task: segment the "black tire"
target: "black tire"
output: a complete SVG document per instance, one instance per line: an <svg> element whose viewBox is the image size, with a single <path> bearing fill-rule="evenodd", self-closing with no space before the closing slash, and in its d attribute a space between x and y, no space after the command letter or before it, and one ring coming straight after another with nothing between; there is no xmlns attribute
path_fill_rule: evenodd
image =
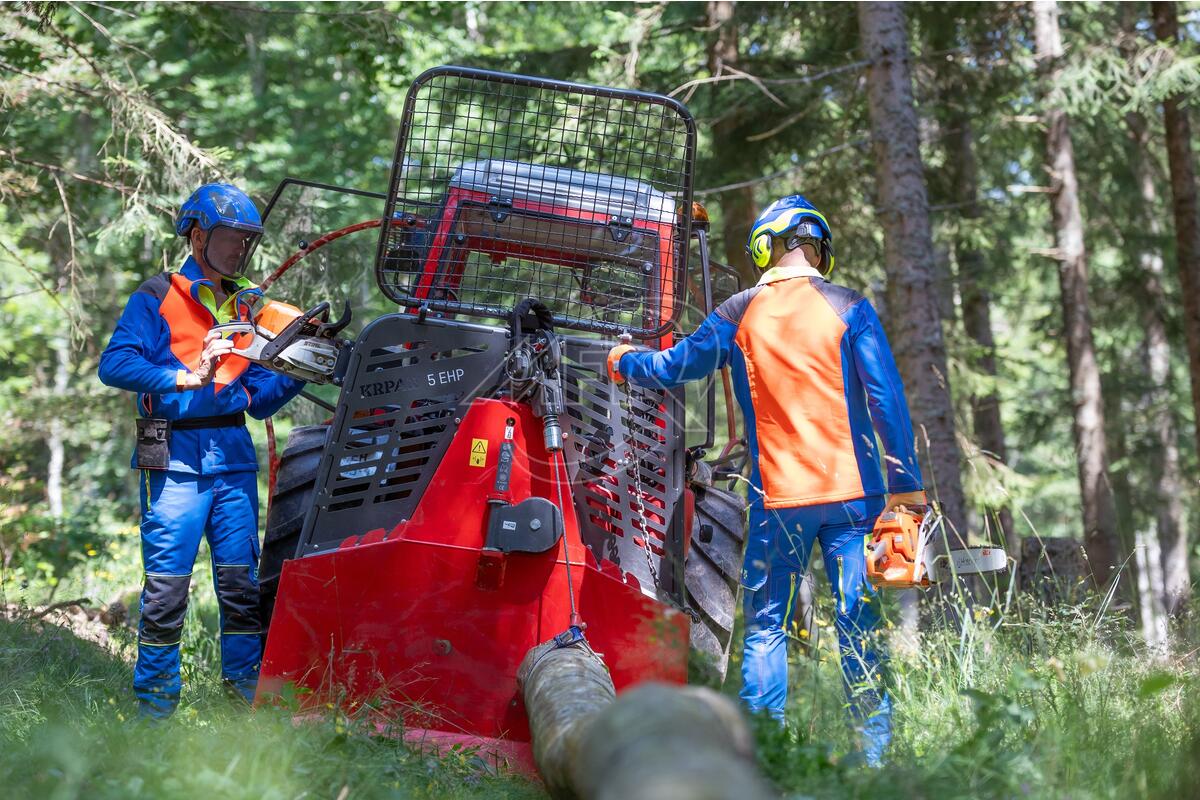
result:
<svg viewBox="0 0 1200 800"><path fill-rule="evenodd" d="M284 562L295 557L305 517L313 502L317 472L330 426L322 424L294 428L289 435L286 448L281 456L275 491L271 499L259 567L261 625L265 633L269 628Z"/></svg>
<svg viewBox="0 0 1200 800"><path fill-rule="evenodd" d="M746 500L740 495L702 482L694 481L689 485L696 497L689 552L685 567L685 582L689 607L700 617L691 624L692 678L707 682L722 683L725 678L734 626L737 594L740 581L745 535Z"/></svg>

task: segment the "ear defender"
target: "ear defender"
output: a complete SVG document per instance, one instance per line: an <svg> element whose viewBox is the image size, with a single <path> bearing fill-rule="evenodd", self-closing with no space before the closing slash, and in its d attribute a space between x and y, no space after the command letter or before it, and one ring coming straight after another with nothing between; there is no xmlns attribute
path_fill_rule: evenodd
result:
<svg viewBox="0 0 1200 800"><path fill-rule="evenodd" d="M760 270L764 270L769 266L772 250L772 236L768 233L762 233L754 237L746 248L754 265Z"/></svg>

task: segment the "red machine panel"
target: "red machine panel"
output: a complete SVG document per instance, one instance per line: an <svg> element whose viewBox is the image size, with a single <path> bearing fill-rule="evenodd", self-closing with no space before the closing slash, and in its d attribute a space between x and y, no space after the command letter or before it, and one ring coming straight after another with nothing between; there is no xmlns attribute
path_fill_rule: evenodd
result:
<svg viewBox="0 0 1200 800"><path fill-rule="evenodd" d="M260 696L277 692L288 682L311 690L306 703L338 702L352 708L367 702L389 714L401 715L409 727L525 741L529 734L516 683L517 668L528 649L567 629L570 617L567 554L576 603L592 647L603 654L618 691L645 680L686 681L689 626L685 615L644 595L638 587L622 582L619 571L598 563L580 540L568 485L561 485L565 535L556 546L543 553L486 554L483 548L491 498L518 502L533 495L560 504L552 466L542 443L542 428L526 405L486 399L473 402L413 515L393 528L349 537L339 549L285 563L263 663ZM494 491L499 453L506 439L513 448L511 479L507 493Z"/></svg>

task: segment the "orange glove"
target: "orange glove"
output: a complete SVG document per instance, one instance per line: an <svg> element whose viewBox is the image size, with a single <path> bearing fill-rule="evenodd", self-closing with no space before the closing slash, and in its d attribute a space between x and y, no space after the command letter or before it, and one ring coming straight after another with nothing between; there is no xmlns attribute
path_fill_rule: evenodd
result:
<svg viewBox="0 0 1200 800"><path fill-rule="evenodd" d="M928 505L928 501L927 496L924 490L900 493L889 495L883 513L890 511L897 507L903 506L911 510Z"/></svg>
<svg viewBox="0 0 1200 800"><path fill-rule="evenodd" d="M627 353L633 352L638 349L630 344L619 344L611 349L607 359L607 369L610 379L616 384L621 384L625 382L625 378L620 374L619 369L620 359Z"/></svg>

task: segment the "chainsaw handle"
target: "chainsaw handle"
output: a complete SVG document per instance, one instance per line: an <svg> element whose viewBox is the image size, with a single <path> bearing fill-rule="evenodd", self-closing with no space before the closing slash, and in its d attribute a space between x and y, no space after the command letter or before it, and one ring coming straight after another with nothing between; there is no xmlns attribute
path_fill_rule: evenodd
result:
<svg viewBox="0 0 1200 800"><path fill-rule="evenodd" d="M215 325L209 331L216 331L220 333L223 338L227 336L242 334L256 334L256 328L252 322L244 321L236 321Z"/></svg>
<svg viewBox="0 0 1200 800"><path fill-rule="evenodd" d="M251 336L249 344L253 345L257 334L257 328L252 322L244 321L236 321L215 325L210 330L218 331L222 338L237 335L243 335L247 334ZM229 352L234 355L253 358L254 354L248 347L244 348L236 347Z"/></svg>
<svg viewBox="0 0 1200 800"><path fill-rule="evenodd" d="M326 321L319 325L318 330L318 335L333 338L338 333L348 326L352 319L352 309L349 300L345 301L342 315L335 321ZM327 309L326 314L326 320L328 320L329 315Z"/></svg>
<svg viewBox="0 0 1200 800"><path fill-rule="evenodd" d="M327 322L329 318L329 314L331 306L328 301L322 301L307 311L302 315L302 319L307 320L315 320L318 316L323 316L323 322Z"/></svg>
<svg viewBox="0 0 1200 800"><path fill-rule="evenodd" d="M270 361L302 335L310 335L316 331L323 322L313 321L322 316L328 321L330 306L329 301L322 301L294 319L277 334L263 349L262 360Z"/></svg>

